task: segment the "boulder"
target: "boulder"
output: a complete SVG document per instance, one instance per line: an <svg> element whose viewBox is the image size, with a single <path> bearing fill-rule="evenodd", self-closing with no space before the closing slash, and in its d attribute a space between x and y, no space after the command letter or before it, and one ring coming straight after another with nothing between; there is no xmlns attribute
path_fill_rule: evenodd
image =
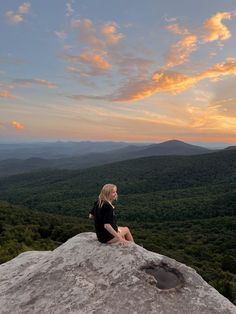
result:
<svg viewBox="0 0 236 314"><path fill-rule="evenodd" d="M236 307L228 300L207 283L191 268L165 256L147 250L137 244L131 243L126 247L119 244L106 245L98 242L94 233L80 233L53 251L39 252L26 252L6 263L0 265L0 314L36 313L61 314L84 314L89 313L104 314L108 313L131 314L139 313L146 314L236 314Z"/></svg>

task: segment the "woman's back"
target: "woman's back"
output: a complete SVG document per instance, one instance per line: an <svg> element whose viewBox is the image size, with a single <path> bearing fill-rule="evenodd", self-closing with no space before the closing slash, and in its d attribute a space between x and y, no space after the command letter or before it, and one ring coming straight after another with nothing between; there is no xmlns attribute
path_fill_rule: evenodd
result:
<svg viewBox="0 0 236 314"><path fill-rule="evenodd" d="M113 206L109 203L108 202L104 202L100 208L99 203L98 201L95 203L91 213L94 217L94 221L96 233L99 241L103 243L105 243L113 238L113 236L104 228L104 224L110 224L114 229L114 230L118 231L118 229L115 215Z"/></svg>

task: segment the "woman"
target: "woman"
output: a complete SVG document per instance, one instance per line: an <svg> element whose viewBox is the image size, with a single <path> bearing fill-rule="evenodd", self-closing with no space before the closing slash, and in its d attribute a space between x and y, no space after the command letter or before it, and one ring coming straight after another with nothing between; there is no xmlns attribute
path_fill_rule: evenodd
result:
<svg viewBox="0 0 236 314"><path fill-rule="evenodd" d="M112 202L118 198L117 187L113 184L107 184L103 186L103 187L99 195L98 200L95 204L89 216L90 218L94 218L95 226L97 237L100 242L109 244L118 242L122 244L126 244L130 241L134 242L132 235L128 227L118 227L116 221L114 209Z"/></svg>

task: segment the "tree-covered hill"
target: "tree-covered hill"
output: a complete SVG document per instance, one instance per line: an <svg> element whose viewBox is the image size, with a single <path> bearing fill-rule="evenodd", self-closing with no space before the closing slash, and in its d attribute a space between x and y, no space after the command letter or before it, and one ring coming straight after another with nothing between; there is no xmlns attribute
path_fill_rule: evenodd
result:
<svg viewBox="0 0 236 314"><path fill-rule="evenodd" d="M126 218L130 218L138 212L140 217L151 220L154 214L159 220L210 217L235 214L236 186L236 151L231 150L215 153L193 156L164 156L135 159L88 169L79 171L67 171L63 170L43 171L0 179L0 198L15 204L21 204L31 208L53 213L59 213L69 215L83 215L91 205L96 197L102 185L108 182L113 182L118 185L119 193L121 195L119 204L127 208ZM130 210L134 205L135 207L135 214ZM147 207L150 215L145 215Z"/></svg>
<svg viewBox="0 0 236 314"><path fill-rule="evenodd" d="M21 251L32 249L51 249L80 231L93 231L93 224L88 219L88 212L97 196L103 184L110 182L117 184L118 188L119 198L116 208L119 225L128 225L132 229L136 242L146 248L174 258L194 268L212 285L232 301L236 303L236 205L236 150L224 150L216 153L193 156L164 156L143 158L125 161L78 171L55 170L43 171L3 178L0 181L0 197L2 201L0 207L0 239L1 243L0 258L1 263L11 258Z"/></svg>
<svg viewBox="0 0 236 314"><path fill-rule="evenodd" d="M19 254L19 253L30 250L52 250L69 238L81 232L91 230L91 224L86 220L79 219L76 217L72 217L42 213L27 208L22 206L16 206L0 200L0 263L6 262Z"/></svg>

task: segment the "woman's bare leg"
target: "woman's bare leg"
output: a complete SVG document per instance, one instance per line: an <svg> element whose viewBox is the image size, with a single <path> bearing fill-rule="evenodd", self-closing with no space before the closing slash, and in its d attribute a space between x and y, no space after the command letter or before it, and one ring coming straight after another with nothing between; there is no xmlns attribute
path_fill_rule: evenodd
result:
<svg viewBox="0 0 236 314"><path fill-rule="evenodd" d="M115 237L113 238L107 242L105 243L109 244L116 243L120 241Z"/></svg>
<svg viewBox="0 0 236 314"><path fill-rule="evenodd" d="M120 233L122 236L123 237L128 241L130 241L134 242L133 236L132 235L128 227L120 227L119 225L118 229Z"/></svg>
<svg viewBox="0 0 236 314"><path fill-rule="evenodd" d="M130 231L128 227L118 227L118 231L123 238L128 241L134 242L134 240ZM115 236L114 238L108 241L107 243L110 244L119 242L119 241Z"/></svg>

